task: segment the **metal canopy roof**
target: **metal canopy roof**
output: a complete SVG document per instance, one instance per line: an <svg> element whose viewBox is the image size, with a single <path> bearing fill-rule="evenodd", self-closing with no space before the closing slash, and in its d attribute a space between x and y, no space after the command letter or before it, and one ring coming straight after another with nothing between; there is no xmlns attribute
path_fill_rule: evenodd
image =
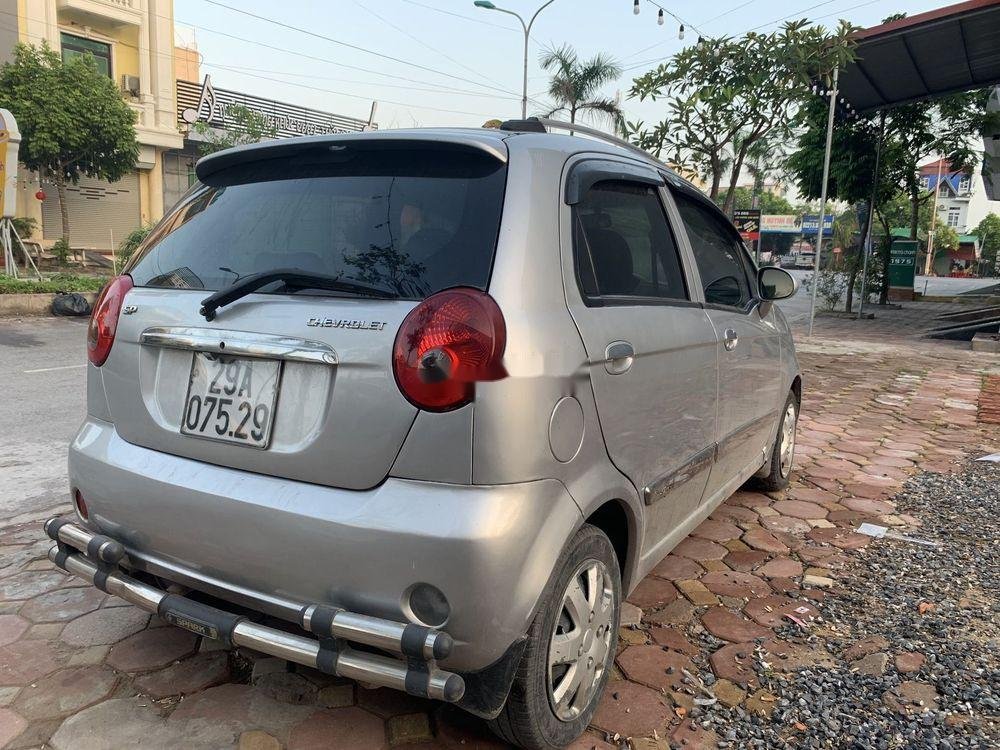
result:
<svg viewBox="0 0 1000 750"><path fill-rule="evenodd" d="M1000 83L1000 0L971 0L862 30L855 35L857 59L840 74L840 94L861 113Z"/></svg>

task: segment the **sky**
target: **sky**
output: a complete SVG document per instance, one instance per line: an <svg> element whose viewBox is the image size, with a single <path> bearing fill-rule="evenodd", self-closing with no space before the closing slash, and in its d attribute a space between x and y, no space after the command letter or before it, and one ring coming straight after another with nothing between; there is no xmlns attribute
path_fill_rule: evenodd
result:
<svg viewBox="0 0 1000 750"><path fill-rule="evenodd" d="M289 0L175 0L174 11L178 42L195 40L202 59L201 75L210 74L215 86L367 120L373 99L378 102L376 119L380 127L480 126L486 119L519 117L523 54L523 32L515 17L474 7L473 0ZM666 16L664 25L657 25L657 6L649 0L640 0L640 14L633 14L633 0L556 0L538 16L531 30L529 53L529 116L552 108L546 95L547 76L537 63L542 50L570 43L584 59L600 52L609 54L625 68L624 76L602 92L611 98L620 93L627 118L655 122L662 119L662 105L628 99L631 81L703 35L715 37L776 29L785 18L805 18L833 27L841 17L861 26L875 25L892 13L903 12L912 15L951 3L947 0L663 0L659 3L680 20ZM495 0L495 4L529 17L545 0ZM680 21L685 25L684 40L678 38Z"/></svg>

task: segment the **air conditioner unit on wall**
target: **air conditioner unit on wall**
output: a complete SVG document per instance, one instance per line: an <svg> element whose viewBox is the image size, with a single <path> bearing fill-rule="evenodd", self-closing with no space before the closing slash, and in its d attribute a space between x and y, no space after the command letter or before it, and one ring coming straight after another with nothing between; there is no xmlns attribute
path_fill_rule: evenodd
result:
<svg viewBox="0 0 1000 750"><path fill-rule="evenodd" d="M138 76L123 74L122 77L122 91L133 97L140 97L140 80Z"/></svg>

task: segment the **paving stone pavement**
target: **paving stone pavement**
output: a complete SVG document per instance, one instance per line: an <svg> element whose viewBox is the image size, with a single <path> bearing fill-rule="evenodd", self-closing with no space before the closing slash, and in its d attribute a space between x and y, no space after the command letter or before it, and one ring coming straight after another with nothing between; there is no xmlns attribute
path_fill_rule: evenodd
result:
<svg viewBox="0 0 1000 750"><path fill-rule="evenodd" d="M777 672L829 663L834 657L821 647L784 641L778 631L796 620L807 628L821 622L825 600L838 596L838 571L870 538L852 532L860 521L872 521L905 533L919 530L920 519L896 513L892 497L914 471L951 472L962 458L1000 451L1000 429L981 418L980 393L986 375L1000 376L1000 356L973 354L960 345L884 337L837 319L812 339L798 342L805 383L792 486L780 493L737 492L668 556L632 594L628 625L622 628L616 669L589 731L573 748L615 748L715 747L718 738L691 719L706 688L731 709L768 714L775 698L758 686L749 655L764 654ZM148 748L239 748L246 750L321 748L503 748L479 722L454 709L387 690L375 690L248 653L231 653L65 577L46 560L40 516L0 526L0 747L15 749L48 747L77 750L138 745ZM902 651L884 640L868 638L847 649L840 658L863 661L865 670L896 670L906 677L905 696L934 703L933 689L919 679L921 655Z"/></svg>

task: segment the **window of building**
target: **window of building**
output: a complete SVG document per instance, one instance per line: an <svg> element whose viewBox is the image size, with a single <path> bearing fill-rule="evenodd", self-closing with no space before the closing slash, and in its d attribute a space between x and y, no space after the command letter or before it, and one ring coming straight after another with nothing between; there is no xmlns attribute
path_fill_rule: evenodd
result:
<svg viewBox="0 0 1000 750"><path fill-rule="evenodd" d="M678 208L685 225L702 282L706 303L737 307L745 307L753 297L743 260L745 253L739 236L720 214L699 202L682 194L675 193Z"/></svg>
<svg viewBox="0 0 1000 750"><path fill-rule="evenodd" d="M968 193L971 188L971 177L967 175L962 176L959 182L959 193Z"/></svg>
<svg viewBox="0 0 1000 750"><path fill-rule="evenodd" d="M960 218L960 212L961 212L959 208L949 208L947 216L947 227L955 227L959 226Z"/></svg>
<svg viewBox="0 0 1000 750"><path fill-rule="evenodd" d="M613 181L597 182L574 209L576 262L583 292L587 298L610 297L688 299L677 247L656 190L644 185Z"/></svg>
<svg viewBox="0 0 1000 750"><path fill-rule="evenodd" d="M111 51L111 45L109 44L61 32L61 40L62 60L67 61L78 56L90 55L98 71L112 78Z"/></svg>

